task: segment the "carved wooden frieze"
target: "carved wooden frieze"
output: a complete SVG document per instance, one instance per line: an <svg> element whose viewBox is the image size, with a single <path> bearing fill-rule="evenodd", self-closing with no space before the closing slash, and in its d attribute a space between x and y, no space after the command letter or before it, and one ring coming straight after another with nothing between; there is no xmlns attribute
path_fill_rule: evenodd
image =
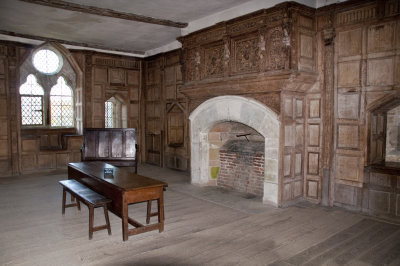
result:
<svg viewBox="0 0 400 266"><path fill-rule="evenodd" d="M101 65L111 67L125 68L132 69L140 69L140 61L136 60L128 60L111 58L99 57L94 57L94 64L97 65Z"/></svg>
<svg viewBox="0 0 400 266"><path fill-rule="evenodd" d="M241 34L246 32L250 32L256 30L257 30L257 28L263 25L263 18L261 17L257 17L245 21L241 21L237 23L230 25L227 28L227 33L230 35L234 35Z"/></svg>
<svg viewBox="0 0 400 266"><path fill-rule="evenodd" d="M204 54L205 52L205 69L204 73L205 77L212 77L219 76L223 75L224 71L224 57L225 49L223 44L211 47L205 49Z"/></svg>
<svg viewBox="0 0 400 266"><path fill-rule="evenodd" d="M237 39L233 41L232 48L234 57L233 61L234 60L232 72L235 73L240 73L255 72L259 70L259 40L258 36L254 35L244 39Z"/></svg>
<svg viewBox="0 0 400 266"><path fill-rule="evenodd" d="M338 14L336 20L336 25L340 26L345 25L363 22L369 20L376 18L377 14L377 9L376 5L371 5L373 6L368 6L356 9L354 9L344 12Z"/></svg>

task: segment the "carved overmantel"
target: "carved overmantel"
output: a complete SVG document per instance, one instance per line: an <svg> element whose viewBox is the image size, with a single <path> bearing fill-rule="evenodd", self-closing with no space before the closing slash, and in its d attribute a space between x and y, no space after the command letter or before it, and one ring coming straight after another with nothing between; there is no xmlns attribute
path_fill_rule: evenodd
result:
<svg viewBox="0 0 400 266"><path fill-rule="evenodd" d="M180 38L183 48L183 70L184 81L179 90L192 101L197 101L223 95L246 95L246 97L257 97L262 94L289 92L295 92L304 93L314 86L317 80L315 46L316 34L315 9L293 2L286 2L268 9L264 9L244 16L227 21ZM275 100L280 101L279 97Z"/></svg>

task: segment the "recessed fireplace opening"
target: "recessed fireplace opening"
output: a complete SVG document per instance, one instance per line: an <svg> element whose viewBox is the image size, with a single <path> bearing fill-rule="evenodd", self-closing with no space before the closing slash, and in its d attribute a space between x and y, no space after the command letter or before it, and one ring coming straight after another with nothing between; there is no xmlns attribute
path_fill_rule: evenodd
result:
<svg viewBox="0 0 400 266"><path fill-rule="evenodd" d="M239 96L220 96L207 100L200 105L190 114L191 158L191 180L192 184L205 185L217 185L218 181L214 178L220 174L214 167L213 160L215 156L212 154L217 152L212 146L214 137L219 137L215 133L219 126L229 126L227 127L237 128L230 133L225 132L226 135L231 135L232 139L224 149L225 153L234 153L238 150L245 150L246 144L246 138L252 141L259 141L254 146L262 147L260 152L254 150L251 155L258 154L257 165L261 165L261 171L257 174L261 175L261 191L251 191L263 196L263 202L277 206L279 203L279 160L279 148L280 122L276 113L263 104L255 100ZM245 153L241 159L248 160ZM218 157L222 150L218 149ZM225 156L225 159L229 159L229 156ZM258 163L263 160L263 164Z"/></svg>
<svg viewBox="0 0 400 266"><path fill-rule="evenodd" d="M263 196L264 176L264 137L255 130L241 123L233 122L223 122L214 126L208 133L209 149L209 164L210 180L209 184L225 188L258 196Z"/></svg>

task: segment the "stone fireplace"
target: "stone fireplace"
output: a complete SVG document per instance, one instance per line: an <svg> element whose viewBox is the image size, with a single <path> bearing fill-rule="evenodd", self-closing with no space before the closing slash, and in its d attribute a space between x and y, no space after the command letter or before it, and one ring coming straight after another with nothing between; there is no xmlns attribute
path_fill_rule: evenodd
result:
<svg viewBox="0 0 400 266"><path fill-rule="evenodd" d="M278 205L278 188L279 136L280 124L277 114L267 107L257 101L239 96L221 96L210 99L204 102L193 111L190 116L191 146L191 176L193 184L208 185L215 182L210 169L210 130L218 124L226 122L236 122L247 126L258 132L263 141L262 153L264 154L264 159L263 166L264 177L262 181L262 189L263 201L274 205Z"/></svg>

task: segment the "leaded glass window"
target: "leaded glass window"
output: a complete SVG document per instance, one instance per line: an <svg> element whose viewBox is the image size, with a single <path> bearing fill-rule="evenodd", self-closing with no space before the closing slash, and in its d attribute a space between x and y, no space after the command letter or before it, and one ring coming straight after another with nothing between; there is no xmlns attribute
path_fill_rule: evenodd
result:
<svg viewBox="0 0 400 266"><path fill-rule="evenodd" d="M105 104L105 128L113 128L113 103L110 101L106 101Z"/></svg>
<svg viewBox="0 0 400 266"><path fill-rule="evenodd" d="M51 127L73 127L73 117L74 119L73 110L73 103L72 90L66 83L64 77L59 77L56 85L51 88L50 95L51 122Z"/></svg>
<svg viewBox="0 0 400 266"><path fill-rule="evenodd" d="M33 64L35 68L39 71L44 74L50 75L58 73L60 69L62 66L62 62L61 57L58 56L54 51L47 49L42 49L40 50L34 54L33 59Z"/></svg>
<svg viewBox="0 0 400 266"><path fill-rule="evenodd" d="M43 99L44 91L42 87L38 84L35 75L29 74L26 82L20 86L21 113L22 125L43 125Z"/></svg>

